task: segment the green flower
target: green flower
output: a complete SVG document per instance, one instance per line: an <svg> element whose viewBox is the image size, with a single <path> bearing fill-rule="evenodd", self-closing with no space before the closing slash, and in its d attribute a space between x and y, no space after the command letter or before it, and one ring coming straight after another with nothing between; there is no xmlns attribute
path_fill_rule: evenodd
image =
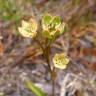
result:
<svg viewBox="0 0 96 96"><path fill-rule="evenodd" d="M60 16L51 16L50 14L46 14L43 16L42 23L42 27L43 31L42 34L44 37L52 39L52 38L60 35L63 34L64 30L65 32L65 23L62 23L61 20Z"/></svg>

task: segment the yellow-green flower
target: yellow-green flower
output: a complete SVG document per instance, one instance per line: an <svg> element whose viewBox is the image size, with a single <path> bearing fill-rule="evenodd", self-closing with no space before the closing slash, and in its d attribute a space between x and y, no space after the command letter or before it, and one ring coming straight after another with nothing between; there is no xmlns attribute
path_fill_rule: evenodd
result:
<svg viewBox="0 0 96 96"><path fill-rule="evenodd" d="M64 53L60 53L62 54L55 54L54 59L53 57L53 62L55 67L61 69L66 69L67 66L69 62L68 56L67 58Z"/></svg>
<svg viewBox="0 0 96 96"><path fill-rule="evenodd" d="M42 31L43 36L47 38L51 38L61 35L64 31L65 27L65 23L61 23L61 19L60 16L52 16L49 14L45 14L42 19L42 25L43 33Z"/></svg>
<svg viewBox="0 0 96 96"><path fill-rule="evenodd" d="M34 38L36 36L37 32L37 26L38 28L37 22L33 19L32 19L28 22L23 20L22 23L22 27L19 27L18 29L22 36L27 37Z"/></svg>

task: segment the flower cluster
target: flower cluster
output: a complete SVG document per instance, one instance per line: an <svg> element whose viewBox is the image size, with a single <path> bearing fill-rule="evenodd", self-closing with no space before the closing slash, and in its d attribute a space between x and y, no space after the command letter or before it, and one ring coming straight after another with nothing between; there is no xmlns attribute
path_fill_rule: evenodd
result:
<svg viewBox="0 0 96 96"><path fill-rule="evenodd" d="M43 39L47 38L47 40L48 38L50 42L52 40L53 42L56 38L57 37L62 34L65 30L65 23L62 23L60 17L61 16L52 16L49 14L45 14L42 19L42 29L41 33L42 37L44 37ZM22 36L26 37L35 38L37 36L38 24L35 19L30 19L28 22L23 20L22 23L22 27L20 27L18 28L20 33L21 33ZM69 59L63 54L56 54L53 59L54 66L61 69L65 69L66 68L68 63L69 63Z"/></svg>
<svg viewBox="0 0 96 96"><path fill-rule="evenodd" d="M44 37L49 38L49 39L52 38L56 37L60 35L64 32L65 27L65 23L61 23L61 19L60 16L51 16L50 14L46 14L43 16L42 23L43 32L42 32Z"/></svg>
<svg viewBox="0 0 96 96"><path fill-rule="evenodd" d="M67 69L66 68L69 62L69 59L65 56L66 55L62 53L60 54L55 54L54 58L53 59L54 66L57 68L63 69Z"/></svg>
<svg viewBox="0 0 96 96"><path fill-rule="evenodd" d="M49 14L45 14L42 19L42 33L43 37L50 39L55 38L63 33L65 29L65 23L61 23L61 21L60 16L52 16ZM27 37L34 38L36 36L37 32L38 25L36 21L34 20L36 19L32 19L28 22L23 20L22 23L22 27L20 27L18 28L20 33L21 33L22 36Z"/></svg>

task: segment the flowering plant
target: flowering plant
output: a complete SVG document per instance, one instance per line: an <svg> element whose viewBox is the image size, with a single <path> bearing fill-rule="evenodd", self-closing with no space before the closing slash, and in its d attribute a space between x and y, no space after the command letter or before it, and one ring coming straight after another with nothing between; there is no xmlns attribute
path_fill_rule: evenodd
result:
<svg viewBox="0 0 96 96"><path fill-rule="evenodd" d="M19 29L19 31L23 37L35 38L34 39L38 44L38 46L39 44L41 48L44 55L44 57L46 60L47 66L48 64L49 71L51 75L52 85L53 85L52 89L53 87L52 94L53 92L52 96L56 96L53 94L55 93L54 90L54 84L56 75L55 68L55 67L61 69L66 69L67 65L68 65L69 61L68 57L64 54L60 53L56 53L54 57L53 56L53 60L54 66L52 66L52 63L50 61L50 56L51 44L54 43L55 40L61 35L65 32L65 25L64 21L62 24L60 16L52 16L49 14L45 14L42 19L42 23L40 24L42 24L41 33L37 31L38 29L38 24L36 20L32 18L32 19L29 20L29 22L23 20L22 23L22 27L17 28ZM45 46L43 45L39 39L40 37L46 41Z"/></svg>

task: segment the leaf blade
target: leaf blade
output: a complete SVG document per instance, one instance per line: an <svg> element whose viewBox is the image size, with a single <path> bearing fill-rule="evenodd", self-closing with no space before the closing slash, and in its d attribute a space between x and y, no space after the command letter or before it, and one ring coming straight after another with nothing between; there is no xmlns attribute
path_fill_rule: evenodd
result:
<svg viewBox="0 0 96 96"><path fill-rule="evenodd" d="M25 82L24 82L26 87L32 91L32 92L36 94L36 96L46 96L46 95L41 89L36 86L29 80L25 80Z"/></svg>

